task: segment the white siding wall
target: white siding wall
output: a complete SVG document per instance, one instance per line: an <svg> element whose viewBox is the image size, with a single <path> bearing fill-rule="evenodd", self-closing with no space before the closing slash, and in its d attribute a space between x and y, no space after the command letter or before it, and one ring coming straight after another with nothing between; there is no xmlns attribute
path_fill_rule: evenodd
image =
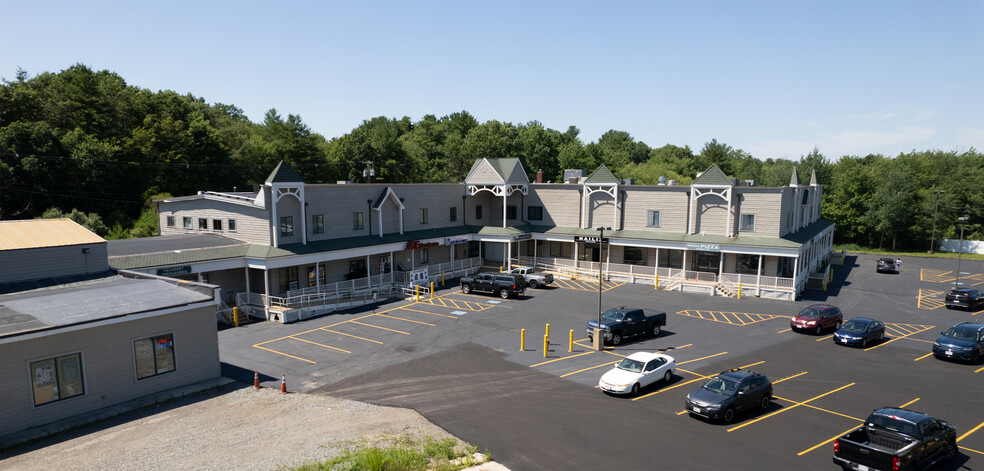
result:
<svg viewBox="0 0 984 471"><path fill-rule="evenodd" d="M739 214L755 214L755 219L754 231L735 231L742 235L747 235L759 237L779 237L780 233L781 215L779 209L783 200L782 190L745 188L737 193L743 196L738 203ZM735 228L739 228L740 224L736 223Z"/></svg>
<svg viewBox="0 0 984 471"><path fill-rule="evenodd" d="M647 186L630 186L622 188L626 191L625 208L625 230L650 230L664 232L685 233L687 229L687 213L689 202L687 187ZM660 210L660 228L648 228L648 210Z"/></svg>
<svg viewBox="0 0 984 471"><path fill-rule="evenodd" d="M158 209L159 224L161 235L170 235L192 233L213 233L244 242L267 245L271 244L270 231L267 219L269 217L266 209L219 201L212 199L191 199L159 204ZM198 229L198 218L205 218L209 220L208 230L202 231ZM192 229L183 229L182 217L192 217ZM221 219L223 223L222 231L213 230L212 219ZM236 223L236 231L229 231L228 219L234 219ZM174 227L167 227L167 216L174 216L175 223Z"/></svg>
<svg viewBox="0 0 984 471"><path fill-rule="evenodd" d="M542 184L538 185L530 185L530 193L526 199L526 206L542 206L544 210L543 220L531 222L535 225L540 225L564 227L578 227L580 214L581 197L578 191L583 186L570 184Z"/></svg>
<svg viewBox="0 0 984 471"><path fill-rule="evenodd" d="M220 377L220 370L215 309L209 306L179 313L91 328L12 343L0 344L0 379L0 401L3 405L3 418L0 422L0 436L114 405L165 390ZM86 394L34 407L30 367L30 362L81 352L82 368ZM173 332L176 371L136 381L133 345L135 340Z"/></svg>

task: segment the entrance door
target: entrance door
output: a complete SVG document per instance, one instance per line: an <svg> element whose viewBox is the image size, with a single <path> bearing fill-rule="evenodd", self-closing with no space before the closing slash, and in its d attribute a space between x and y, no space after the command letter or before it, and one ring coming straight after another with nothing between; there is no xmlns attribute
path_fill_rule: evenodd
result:
<svg viewBox="0 0 984 471"><path fill-rule="evenodd" d="M696 271L717 273L720 268L720 258L721 254L718 252L696 252L696 262L697 264L695 268Z"/></svg>

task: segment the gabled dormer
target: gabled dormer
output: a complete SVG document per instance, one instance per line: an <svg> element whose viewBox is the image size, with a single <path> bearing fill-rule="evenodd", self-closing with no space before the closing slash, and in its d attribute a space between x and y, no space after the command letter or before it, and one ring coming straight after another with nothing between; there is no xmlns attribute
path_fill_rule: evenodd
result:
<svg viewBox="0 0 984 471"><path fill-rule="evenodd" d="M300 228L301 242L306 245L307 239L304 209L305 204L303 179L284 161L280 161L277 166L265 181L264 186L270 188L271 207L271 221L274 247L279 247L282 239L287 243L294 242L297 232L293 227L296 222L300 222ZM265 198L265 192L261 191L257 198L257 203L263 203L259 198Z"/></svg>
<svg viewBox="0 0 984 471"><path fill-rule="evenodd" d="M689 213L691 222L688 228L688 233L692 234L698 232L705 232L704 228L709 226L717 230L720 224L720 217L724 218L724 229L719 233L727 237L733 236L731 217L733 212L732 197L735 181L727 176L716 164L712 164L708 169L700 174L691 184ZM712 202L708 209L702 210L700 198L711 195L712 200L721 200L725 205L725 214L721 216L719 207L716 211Z"/></svg>
<svg viewBox="0 0 984 471"><path fill-rule="evenodd" d="M483 158L475 161L465 180L466 188L469 195L473 196L482 191L490 191L493 195L503 197L503 213L502 217L503 227L506 227L506 204L508 196L516 192L527 195L530 182L518 158L487 159Z"/></svg>
<svg viewBox="0 0 984 471"><path fill-rule="evenodd" d="M585 179L583 183L582 202L582 212L587 215L591 209L586 207L591 198L592 193L601 192L612 197L613 213L612 228L618 227L618 197L617 199L619 181L609 169L602 163L590 176ZM585 217L582 223L582 228L588 225L588 217ZM603 222L596 225L596 227L604 226Z"/></svg>

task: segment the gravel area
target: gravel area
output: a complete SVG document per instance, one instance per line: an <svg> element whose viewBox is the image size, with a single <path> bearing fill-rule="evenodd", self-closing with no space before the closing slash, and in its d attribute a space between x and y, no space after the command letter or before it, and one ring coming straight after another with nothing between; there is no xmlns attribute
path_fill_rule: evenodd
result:
<svg viewBox="0 0 984 471"><path fill-rule="evenodd" d="M126 470L154 468L210 470L265 470L282 469L335 456L343 449L385 442L388 437L400 436L446 438L450 435L412 410L380 406L325 396L294 393L284 394L269 388L256 390L241 383L233 383L84 426L4 451L0 468L24 470ZM506 468L489 463L475 469L489 470Z"/></svg>

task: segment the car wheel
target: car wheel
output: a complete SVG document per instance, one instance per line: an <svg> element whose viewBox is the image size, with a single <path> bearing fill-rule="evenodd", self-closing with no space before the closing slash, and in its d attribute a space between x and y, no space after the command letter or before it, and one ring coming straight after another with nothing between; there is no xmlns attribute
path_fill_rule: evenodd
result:
<svg viewBox="0 0 984 471"><path fill-rule="evenodd" d="M498 295L499 293L499 297L503 299L507 299L509 297L509 293L508 291L504 289L500 289Z"/></svg>
<svg viewBox="0 0 984 471"><path fill-rule="evenodd" d="M622 339L620 334L616 333L612 335L611 344L614 345L619 345Z"/></svg>
<svg viewBox="0 0 984 471"><path fill-rule="evenodd" d="M944 306L947 308L945 309L952 309L953 307L954 306L948 304Z"/></svg>
<svg viewBox="0 0 984 471"><path fill-rule="evenodd" d="M652 334L655 337L659 336L661 332L661 326L657 325L653 327Z"/></svg>
<svg viewBox="0 0 984 471"><path fill-rule="evenodd" d="M733 419L735 414L733 408L729 407L724 412L722 416L722 420L726 423L730 423Z"/></svg>
<svg viewBox="0 0 984 471"><path fill-rule="evenodd" d="M672 377L672 371L666 371L664 375L664 382L668 383L671 381Z"/></svg>
<svg viewBox="0 0 984 471"><path fill-rule="evenodd" d="M635 383L632 387L631 391L631 395L634 396L638 396L640 388L640 387L639 383Z"/></svg>
<svg viewBox="0 0 984 471"><path fill-rule="evenodd" d="M957 445L953 442L948 442L945 449L944 456L944 460L950 460L954 459L957 455Z"/></svg>
<svg viewBox="0 0 984 471"><path fill-rule="evenodd" d="M767 409L770 403L771 398L767 395L764 395L760 401L759 405L762 410L763 410Z"/></svg>
<svg viewBox="0 0 984 471"><path fill-rule="evenodd" d="M841 321L837 321L835 325L835 331L840 329L842 324L842 322Z"/></svg>
<svg viewBox="0 0 984 471"><path fill-rule="evenodd" d="M462 285L461 290L464 294L468 294L471 292L471 288L470 285L466 284L464 285Z"/></svg>
<svg viewBox="0 0 984 471"><path fill-rule="evenodd" d="M868 343L867 338L863 338L861 342L861 348L866 348Z"/></svg>
<svg viewBox="0 0 984 471"><path fill-rule="evenodd" d="M823 330L822 327L822 325L818 325L815 332L816 332L817 335L821 335Z"/></svg>
<svg viewBox="0 0 984 471"><path fill-rule="evenodd" d="M537 288L538 284L536 280L531 280L528 282L528 286L531 288Z"/></svg>

